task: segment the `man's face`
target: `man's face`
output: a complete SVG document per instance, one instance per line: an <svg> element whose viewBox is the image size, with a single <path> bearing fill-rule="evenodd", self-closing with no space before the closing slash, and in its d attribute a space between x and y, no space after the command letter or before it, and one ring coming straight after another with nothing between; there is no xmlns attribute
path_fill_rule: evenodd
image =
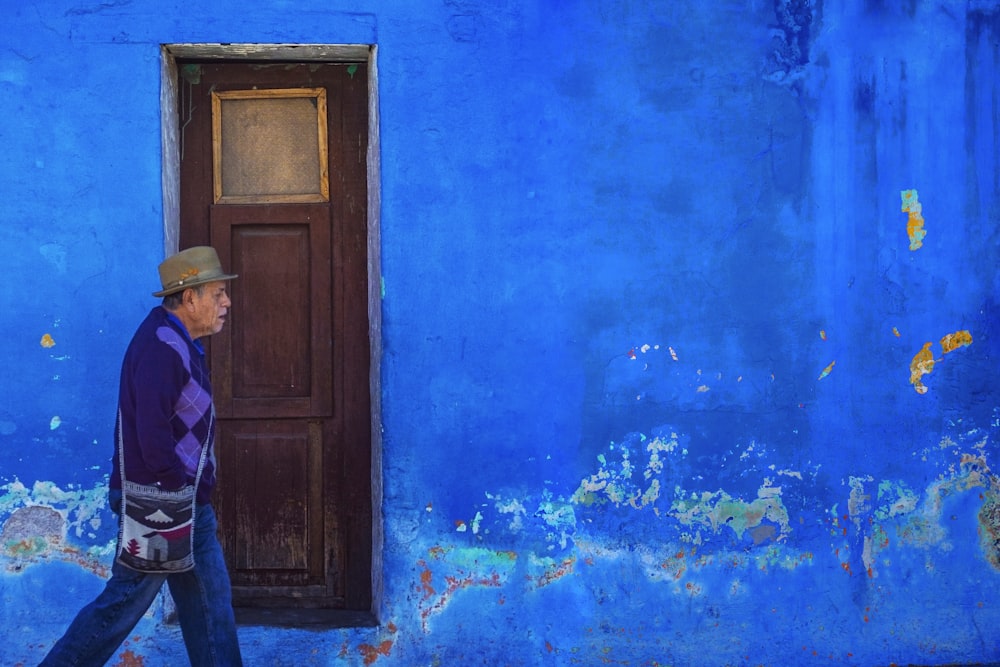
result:
<svg viewBox="0 0 1000 667"><path fill-rule="evenodd" d="M187 324L190 336L194 339L220 332L225 324L225 318L231 303L226 290L226 283L222 281L205 283L199 295L198 290L191 289L191 299L190 320ZM188 305L186 294L184 305Z"/></svg>

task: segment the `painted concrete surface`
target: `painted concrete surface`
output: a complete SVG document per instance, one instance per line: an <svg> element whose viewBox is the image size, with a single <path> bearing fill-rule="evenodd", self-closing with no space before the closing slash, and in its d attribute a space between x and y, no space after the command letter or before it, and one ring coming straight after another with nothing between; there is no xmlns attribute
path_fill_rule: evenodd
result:
<svg viewBox="0 0 1000 667"><path fill-rule="evenodd" d="M0 664L34 665L101 583L113 553L114 520L103 504L118 366L129 335L147 309L163 244L159 99L161 42L378 43L380 79L384 580L379 628L317 631L247 627L239 631L249 665L867 665L1000 663L1000 526L998 338L1000 167L997 73L1000 9L997 2L830 0L490 2L220 2L199 6L151 2L58 2L3 4L0 73L2 158L0 333L8 347L0 406ZM178 665L181 638L158 603L136 629L113 665Z"/></svg>

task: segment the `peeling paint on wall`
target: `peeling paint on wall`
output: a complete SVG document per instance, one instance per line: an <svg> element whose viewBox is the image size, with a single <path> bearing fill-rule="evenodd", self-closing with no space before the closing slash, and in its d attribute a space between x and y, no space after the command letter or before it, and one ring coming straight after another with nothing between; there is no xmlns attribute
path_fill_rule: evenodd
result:
<svg viewBox="0 0 1000 667"><path fill-rule="evenodd" d="M919 493L901 479L880 479L872 475L852 476L844 481L844 512L833 507L824 521L829 527L829 547L817 551L812 529L801 505L786 507L781 488L764 478L753 500L744 500L724 491L684 491L692 480L679 472L688 453L681 434L662 427L655 436L632 434L609 449L616 456L600 455L598 471L583 479L569 501L575 509L571 540L526 540L521 551L497 551L482 547L433 547L417 563L418 580L414 584L424 633L431 633L430 620L444 614L459 597L476 591L479 604L494 604L499 610L507 599L551 590L556 595L586 586L599 604L612 601L603 572L617 572L616 585L637 565L644 572L639 584L651 598L660 600L649 586L661 586L673 596L723 608L740 607L769 573L807 570L813 582L832 566L850 582L879 581L878 587L866 588L857 611L859 622L884 625L906 584L899 561L916 550L926 571L933 572L939 560L971 545L957 544L951 527L956 519L950 506L961 498L980 498L980 555L1000 569L1000 481L988 467L989 439L975 429L913 453L914 457L941 473ZM556 519L537 520L548 513L566 517L566 502L544 490L541 494L529 492L516 497L506 493L489 493L494 517L481 510L486 528L478 539L507 540L502 536L527 532L543 533ZM803 473L787 467L760 443L749 443L738 458L746 473L757 460L764 468L799 481ZM652 539L618 541L614 533L604 529L603 519L620 527L634 520ZM786 602L776 602L772 614L793 613ZM662 498L662 487L674 488L673 499ZM541 510L533 518L526 508L536 504ZM570 649L550 642L552 652ZM728 533L729 540L714 539Z"/></svg>
<svg viewBox="0 0 1000 667"><path fill-rule="evenodd" d="M419 596L418 609L424 632L428 632L430 620L435 616L443 613L458 592L472 588L501 588L511 577L517 561L517 555L511 552L496 552L480 548L436 547L429 549L427 556L416 563L419 569L419 583L415 586Z"/></svg>
<svg viewBox="0 0 1000 667"><path fill-rule="evenodd" d="M910 365L910 382L918 394L924 394L929 390L923 383L922 378L931 373L939 359L935 359L932 349L932 342L926 342L918 353L912 359ZM972 344L972 335L967 329L945 335L940 342L943 354L948 354L958 349Z"/></svg>
<svg viewBox="0 0 1000 667"><path fill-rule="evenodd" d="M931 350L932 342L926 342L919 352L912 359L910 365L910 382L918 394L924 394L929 390L922 382L923 376L929 374L933 369L935 363L934 356Z"/></svg>
<svg viewBox="0 0 1000 667"><path fill-rule="evenodd" d="M62 559L77 563L93 572L102 573L107 569L99 560L114 552L114 539L104 544L93 544L82 551L75 542L93 540L105 527L103 517L107 507L107 486L98 485L89 490L79 489L64 490L49 482L37 481L30 490L17 480L0 487L0 517L7 516L3 530L3 554L14 560L10 566L19 568L40 557ZM32 537L28 534L33 528L38 530Z"/></svg>
<svg viewBox="0 0 1000 667"><path fill-rule="evenodd" d="M971 334L968 330L963 330L945 335L940 342L944 354L947 354L961 347L971 345L973 341Z"/></svg>
<svg viewBox="0 0 1000 667"><path fill-rule="evenodd" d="M910 242L909 248L912 252L922 247L926 232L924 228L924 219L922 215L922 204L919 202L917 189L901 190L902 207L902 211L908 213L907 228L907 232Z"/></svg>

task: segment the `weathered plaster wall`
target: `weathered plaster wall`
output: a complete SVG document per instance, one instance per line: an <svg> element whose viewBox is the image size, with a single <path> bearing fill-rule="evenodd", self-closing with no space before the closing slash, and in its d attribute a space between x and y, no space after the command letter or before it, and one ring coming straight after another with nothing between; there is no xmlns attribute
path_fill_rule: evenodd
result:
<svg viewBox="0 0 1000 667"><path fill-rule="evenodd" d="M0 664L34 664L101 584L113 550L114 526L103 502L118 364L129 335L147 308L163 246L159 99L161 42L379 43L382 165L384 573L381 628L316 632L243 627L240 634L251 665L646 665L931 664L1000 662L1000 481L996 475L1000 396L997 388L1000 176L998 85L1000 7L993 1L872 0L476 2L355 2L333 9L325 2L55 2L5 3L0 12L1 253L0 334L8 349L0 408ZM177 665L180 635L158 606L141 622L114 664Z"/></svg>

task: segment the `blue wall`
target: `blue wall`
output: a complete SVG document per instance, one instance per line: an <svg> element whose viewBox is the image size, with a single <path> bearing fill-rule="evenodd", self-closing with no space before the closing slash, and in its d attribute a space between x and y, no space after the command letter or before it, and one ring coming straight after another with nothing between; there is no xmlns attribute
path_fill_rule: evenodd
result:
<svg viewBox="0 0 1000 667"><path fill-rule="evenodd" d="M241 628L249 665L643 665L935 664L1000 662L1000 478L994 473L1000 429L998 220L1000 216L1000 2L980 0L571 1L356 2L332 10L326 2L50 2L37 5L4 0L0 49L0 255L4 256L0 332L7 349L0 406L0 664L35 664L101 582L113 552L114 518L103 506L118 366L125 344L149 306L163 247L159 83L161 42L377 43L380 82L384 579L381 628L317 632ZM176 665L181 639L158 606L140 624L113 664Z"/></svg>

